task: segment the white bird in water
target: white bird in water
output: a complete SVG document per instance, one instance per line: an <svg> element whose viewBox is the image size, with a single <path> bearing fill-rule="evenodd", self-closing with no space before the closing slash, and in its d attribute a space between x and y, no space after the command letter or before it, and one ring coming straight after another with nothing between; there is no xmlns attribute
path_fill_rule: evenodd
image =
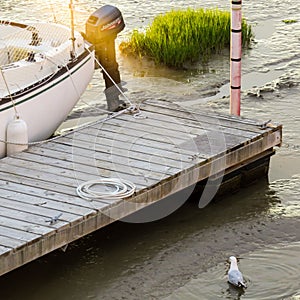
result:
<svg viewBox="0 0 300 300"><path fill-rule="evenodd" d="M247 287L244 281L242 273L239 270L237 265L237 261L236 257L232 256L229 257L230 264L230 268L228 272L228 282L237 287L245 288Z"/></svg>

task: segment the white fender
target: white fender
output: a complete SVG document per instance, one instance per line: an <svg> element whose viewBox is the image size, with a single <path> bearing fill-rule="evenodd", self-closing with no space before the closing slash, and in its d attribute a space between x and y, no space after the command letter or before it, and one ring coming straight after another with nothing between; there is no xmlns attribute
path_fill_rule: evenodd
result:
<svg viewBox="0 0 300 300"><path fill-rule="evenodd" d="M9 156L15 153L21 152L27 149L28 147L28 130L27 125L25 121L19 118L15 118L15 119L9 122L7 126L6 135L7 146L6 147L7 152L7 156Z"/></svg>

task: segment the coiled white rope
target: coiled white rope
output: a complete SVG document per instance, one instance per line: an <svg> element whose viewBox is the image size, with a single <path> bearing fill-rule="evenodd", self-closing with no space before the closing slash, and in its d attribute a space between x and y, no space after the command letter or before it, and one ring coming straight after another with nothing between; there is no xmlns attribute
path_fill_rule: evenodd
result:
<svg viewBox="0 0 300 300"><path fill-rule="evenodd" d="M134 194L136 187L132 182L126 180L122 180L118 178L105 178L101 179L98 179L85 182L79 185L76 190L78 195L82 198L88 200L116 200L126 198ZM97 186L103 186L108 190L98 191L91 188Z"/></svg>

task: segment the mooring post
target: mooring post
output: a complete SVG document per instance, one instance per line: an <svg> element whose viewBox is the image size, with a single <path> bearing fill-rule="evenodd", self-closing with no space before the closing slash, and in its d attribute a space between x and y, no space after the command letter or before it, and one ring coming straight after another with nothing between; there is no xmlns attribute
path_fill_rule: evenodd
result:
<svg viewBox="0 0 300 300"><path fill-rule="evenodd" d="M230 114L240 116L240 108L241 86L241 66L242 44L242 0L238 1L231 1L231 34L230 57L230 88L231 86L230 95Z"/></svg>

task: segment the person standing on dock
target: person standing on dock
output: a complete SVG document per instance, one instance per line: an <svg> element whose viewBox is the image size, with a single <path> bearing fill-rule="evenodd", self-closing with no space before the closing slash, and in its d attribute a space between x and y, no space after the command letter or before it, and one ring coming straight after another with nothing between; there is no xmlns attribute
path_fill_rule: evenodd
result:
<svg viewBox="0 0 300 300"><path fill-rule="evenodd" d="M126 103L119 99L119 95L124 91L121 85L121 80L117 62L116 60L115 41L117 34L124 29L125 25L122 15L118 8L110 5L104 5L104 6L95 11L89 18L86 24L86 33L85 35L87 40L95 46L95 54L99 64L96 68L100 66L102 70L103 76L105 83L105 88L104 92L106 97L107 105L109 111L115 112L120 110L126 108Z"/></svg>
<svg viewBox="0 0 300 300"><path fill-rule="evenodd" d="M95 51L97 59L103 68L102 70L103 76L105 83L105 89L104 91L107 103L107 107L109 111L115 112L120 110L126 108L125 102L119 99L119 96L123 90L121 84L120 71L119 73L118 64L116 60L115 43L116 33L114 37L110 36L108 38L104 39L99 43L95 45Z"/></svg>

